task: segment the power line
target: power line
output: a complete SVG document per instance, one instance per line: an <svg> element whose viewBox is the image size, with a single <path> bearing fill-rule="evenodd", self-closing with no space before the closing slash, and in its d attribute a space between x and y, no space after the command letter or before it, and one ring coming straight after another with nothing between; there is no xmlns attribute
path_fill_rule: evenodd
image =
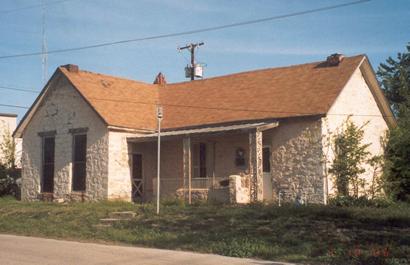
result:
<svg viewBox="0 0 410 265"><path fill-rule="evenodd" d="M40 91L33 90L27 89L18 88L14 87L4 86L0 86L0 89L10 90L17 91L25 92L34 93L38 94Z"/></svg>
<svg viewBox="0 0 410 265"><path fill-rule="evenodd" d="M211 107L207 106L198 106L178 104L159 104L162 106L176 107L183 108L203 109L210 110L231 111L244 112L253 112L277 114L283 114L304 115L316 115L319 113L305 112L279 111L275 110L250 109L232 108ZM111 102L128 103L137 104L158 106L158 102L151 102L135 101L110 99L94 98L88 98L94 100L107 101ZM369 117L395 117L393 116L384 115L368 114L362 114L340 113L328 113L325 115L334 116L347 116L352 115L350 116ZM27 109L30 107L13 105L0 104L0 106L13 107Z"/></svg>
<svg viewBox="0 0 410 265"><path fill-rule="evenodd" d="M153 40L174 37L186 35L190 35L199 33L215 31L247 25L260 23L292 17L309 14L330 10L349 6L356 5L371 1L373 0L360 0L356 1L350 2L313 9L291 13L252 20L234 23L211 27L166 34L137 38L117 41L100 43L89 45L70 48L57 49L48 51L47 54L61 53L75 51L83 50L102 47L122 44L126 43ZM0 56L0 59L24 57L42 55L45 53L41 52L32 52L28 53L16 54Z"/></svg>
<svg viewBox="0 0 410 265"><path fill-rule="evenodd" d="M31 9L39 8L43 6L43 4L35 4L37 5L32 5L18 8L6 10L0 10L0 14L4 14L16 12L24 10ZM61 1L56 1L45 3L47 6L61 3L69 1L74 1L72 0L59 0Z"/></svg>
<svg viewBox="0 0 410 265"><path fill-rule="evenodd" d="M0 104L0 106L9 107L18 108L25 109L29 109L29 107L16 105L2 104Z"/></svg>
<svg viewBox="0 0 410 265"><path fill-rule="evenodd" d="M247 112L281 114L305 115L316 115L319 113L305 112L279 111L275 110L250 109L232 108L211 107L207 106L198 106L178 104L161 104L159 105L164 106L174 107L187 108L200 109L213 110L228 111ZM98 98L88 98L94 100L107 101L123 103L128 103L148 105L154 105L156 106L160 103L156 102L130 101L126 100L105 99ZM327 114L325 115L338 116L347 116L351 115L353 116L374 117L395 117L393 116L382 115L372 114L361 114L341 113L335 113L331 114Z"/></svg>

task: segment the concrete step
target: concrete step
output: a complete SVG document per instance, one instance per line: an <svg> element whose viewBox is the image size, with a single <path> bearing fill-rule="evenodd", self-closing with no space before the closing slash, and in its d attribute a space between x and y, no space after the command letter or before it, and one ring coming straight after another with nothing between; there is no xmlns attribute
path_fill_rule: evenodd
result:
<svg viewBox="0 0 410 265"><path fill-rule="evenodd" d="M128 220L134 218L136 215L136 213L131 211L124 211L122 212L113 212L109 213L109 217L111 218L118 219Z"/></svg>

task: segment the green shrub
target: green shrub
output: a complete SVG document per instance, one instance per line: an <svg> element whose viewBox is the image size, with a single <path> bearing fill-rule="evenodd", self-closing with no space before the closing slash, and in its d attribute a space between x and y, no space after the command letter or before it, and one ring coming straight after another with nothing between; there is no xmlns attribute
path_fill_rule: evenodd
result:
<svg viewBox="0 0 410 265"><path fill-rule="evenodd" d="M185 205L185 201L182 199L174 197L167 197L163 199L161 199L161 205L164 206L173 206L184 207Z"/></svg>
<svg viewBox="0 0 410 265"><path fill-rule="evenodd" d="M7 126L4 130L4 134L0 142L0 153L2 154L2 158L0 160L0 197L4 196L11 195L17 198L21 197L20 196L20 189L16 181L20 178L21 172L20 170L16 168L16 159L15 154L16 148L16 144Z"/></svg>
<svg viewBox="0 0 410 265"><path fill-rule="evenodd" d="M365 184L365 180L360 176L365 172L364 163L370 163L370 153L367 149L371 145L362 143L364 138L364 126L368 125L368 121L359 127L352 121L351 121L349 116L343 124L340 131L332 137L332 144L335 156L329 169L329 173L333 175L336 189L339 196L353 196L359 199L360 190L364 190Z"/></svg>
<svg viewBox="0 0 410 265"><path fill-rule="evenodd" d="M20 178L20 172L18 169L14 168L6 168L4 165L0 164L0 197L10 195L14 196L18 198L20 194L20 188L17 184L17 179Z"/></svg>
<svg viewBox="0 0 410 265"><path fill-rule="evenodd" d="M391 263L390 259L388 257L380 256L375 256L367 254L363 254L356 256L350 256L345 254L347 253L343 253L343 254L330 258L329 265L387 265L394 264L396 263Z"/></svg>
<svg viewBox="0 0 410 265"><path fill-rule="evenodd" d="M399 126L391 131L388 139L388 143L386 149L386 166L384 171L385 185L385 189L387 193L393 200L402 201L410 201L410 129L410 114L406 117L402 117L399 121Z"/></svg>
<svg viewBox="0 0 410 265"><path fill-rule="evenodd" d="M329 201L329 205L333 206L344 207L370 207L385 208L392 205L394 203L388 200L382 198L370 199L366 196L362 196L357 198L352 196L336 196L338 197L330 198Z"/></svg>

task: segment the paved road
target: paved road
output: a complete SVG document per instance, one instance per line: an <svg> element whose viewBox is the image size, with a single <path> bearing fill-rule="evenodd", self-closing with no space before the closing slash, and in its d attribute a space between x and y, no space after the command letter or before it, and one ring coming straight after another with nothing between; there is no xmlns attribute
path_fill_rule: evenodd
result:
<svg viewBox="0 0 410 265"><path fill-rule="evenodd" d="M104 245L91 243L85 243L48 239L7 235L0 235L0 265L31 265L35 264L48 265L108 265L112 264L119 265L154 265L163 264L168 265L172 264L183 265L223 265L227 264L238 265L284 265L290 263L285 263L226 257L215 255L190 253L192 252L175 251L133 247Z"/></svg>

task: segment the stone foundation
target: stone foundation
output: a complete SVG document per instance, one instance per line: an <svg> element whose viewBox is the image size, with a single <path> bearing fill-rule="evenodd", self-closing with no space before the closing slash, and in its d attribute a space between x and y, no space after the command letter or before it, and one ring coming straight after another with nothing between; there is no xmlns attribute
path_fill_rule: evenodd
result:
<svg viewBox="0 0 410 265"><path fill-rule="evenodd" d="M208 198L208 194L209 190L207 189L192 189L191 192L192 201L206 201ZM182 189L177 189L176 194L176 198L180 199L184 199L188 197L188 190L181 188Z"/></svg>
<svg viewBox="0 0 410 265"><path fill-rule="evenodd" d="M218 187L220 188L202 189L192 189L191 191L192 201L212 201L225 203L229 203L230 201L229 188L227 187ZM176 198L181 199L185 199L187 200L188 195L188 191L184 189L178 189L176 192Z"/></svg>

